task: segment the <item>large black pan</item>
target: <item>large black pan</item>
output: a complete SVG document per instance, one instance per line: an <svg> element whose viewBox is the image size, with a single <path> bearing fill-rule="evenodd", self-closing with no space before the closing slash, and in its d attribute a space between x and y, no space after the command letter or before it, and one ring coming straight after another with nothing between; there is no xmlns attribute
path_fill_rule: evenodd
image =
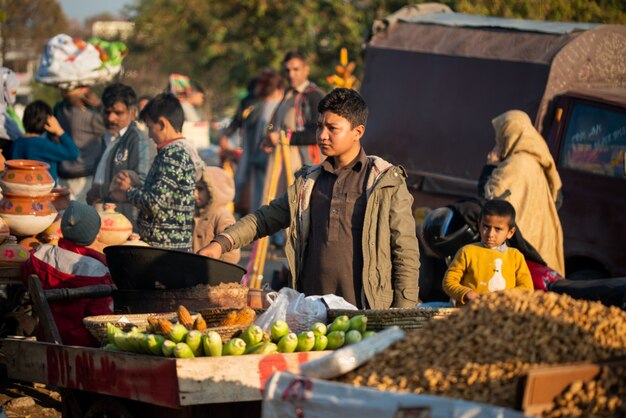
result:
<svg viewBox="0 0 626 418"><path fill-rule="evenodd" d="M119 289L177 289L188 288L201 284L215 285L226 282L239 282L245 273L245 269L237 265L191 253L148 247L119 245L106 247L104 250L113 281Z"/></svg>

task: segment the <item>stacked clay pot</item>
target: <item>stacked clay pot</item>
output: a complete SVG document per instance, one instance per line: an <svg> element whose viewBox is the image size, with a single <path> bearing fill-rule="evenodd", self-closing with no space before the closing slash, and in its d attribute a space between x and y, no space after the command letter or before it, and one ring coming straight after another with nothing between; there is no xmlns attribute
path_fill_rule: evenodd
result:
<svg viewBox="0 0 626 418"><path fill-rule="evenodd" d="M139 246L148 247L150 246L150 245L140 239L140 235L136 233L132 233L129 238L126 242L121 245Z"/></svg>
<svg viewBox="0 0 626 418"><path fill-rule="evenodd" d="M47 163L31 160L8 160L4 171L0 177L0 186L3 192L3 197L0 203L0 217L5 221L13 235L22 236L33 236L45 230L55 219L57 215L57 211L51 200L50 192L54 186L54 180L49 173Z"/></svg>
<svg viewBox="0 0 626 418"><path fill-rule="evenodd" d="M29 259L30 251L22 245L18 244L16 236L11 235L6 242L0 245L0 266L12 266L21 265Z"/></svg>
<svg viewBox="0 0 626 418"><path fill-rule="evenodd" d="M132 232L132 224L128 218L115 210L116 205L112 203L105 203L104 207L104 211L99 213L102 220L100 231L97 240L106 246L111 245L120 245L126 243Z"/></svg>

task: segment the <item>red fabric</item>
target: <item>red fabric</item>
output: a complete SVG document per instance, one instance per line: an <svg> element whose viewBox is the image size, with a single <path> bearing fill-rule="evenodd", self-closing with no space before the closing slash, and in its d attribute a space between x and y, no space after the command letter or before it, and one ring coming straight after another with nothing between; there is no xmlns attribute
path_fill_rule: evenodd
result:
<svg viewBox="0 0 626 418"><path fill-rule="evenodd" d="M159 150L166 146L167 145L178 140L185 139L182 137L176 137L178 138L173 138L165 141L161 143L156 145L157 150Z"/></svg>
<svg viewBox="0 0 626 418"><path fill-rule="evenodd" d="M535 290L540 290L547 291L548 285L553 282L557 280L564 279L556 271L546 266L530 261L526 260L526 262L530 271L533 283Z"/></svg>
<svg viewBox="0 0 626 418"><path fill-rule="evenodd" d="M111 296L103 298L84 298L50 303L50 309L64 344L94 347L99 347L99 343L84 326L82 319L87 316L104 315L112 314L113 300ZM25 276L36 273L41 280L43 289L68 288L78 288L91 285L104 284L114 284L109 273L102 276L80 276L62 272L50 265L37 258L31 253L30 259L25 263L24 272ZM99 261L104 260L104 256L88 248L82 247L65 240L61 240L58 245L63 249L93 258ZM38 331L38 338L43 334Z"/></svg>

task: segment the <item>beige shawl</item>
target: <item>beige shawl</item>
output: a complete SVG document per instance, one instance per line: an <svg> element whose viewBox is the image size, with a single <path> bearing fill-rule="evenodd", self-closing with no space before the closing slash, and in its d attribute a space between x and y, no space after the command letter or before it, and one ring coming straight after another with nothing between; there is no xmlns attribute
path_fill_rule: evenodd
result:
<svg viewBox="0 0 626 418"><path fill-rule="evenodd" d="M496 136L496 145L501 162L493 172L485 186L485 194L487 198L492 199L500 196L508 190L511 194L506 198L516 209L516 222L526 240L536 248L549 267L564 275L563 234L555 203L562 184L553 159L544 139L534 127L527 114L518 110L511 110L497 117L492 121Z"/></svg>

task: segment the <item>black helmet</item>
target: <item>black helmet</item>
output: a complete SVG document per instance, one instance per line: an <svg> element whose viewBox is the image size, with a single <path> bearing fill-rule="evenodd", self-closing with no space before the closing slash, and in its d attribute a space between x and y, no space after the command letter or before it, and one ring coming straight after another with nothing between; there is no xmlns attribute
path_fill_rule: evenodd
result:
<svg viewBox="0 0 626 418"><path fill-rule="evenodd" d="M449 207L441 207L430 212L425 216L423 224L423 234L425 242L431 250L441 258L453 257L462 246L469 244L478 240L479 234L470 227L462 216Z"/></svg>

